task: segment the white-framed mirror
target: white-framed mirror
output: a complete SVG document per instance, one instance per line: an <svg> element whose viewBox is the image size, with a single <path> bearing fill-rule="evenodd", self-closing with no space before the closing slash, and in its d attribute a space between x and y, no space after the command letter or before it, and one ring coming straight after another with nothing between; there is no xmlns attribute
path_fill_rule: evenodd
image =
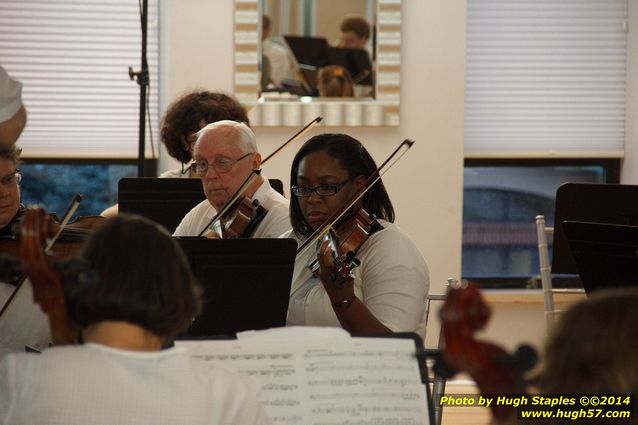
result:
<svg viewBox="0 0 638 425"><path fill-rule="evenodd" d="M251 124L255 126L300 126L320 115L324 118L323 124L331 126L397 126L399 122L400 92L400 74L401 0L374 0L376 12L376 43L371 48L375 52L373 97L354 97L350 98L328 97L293 96L288 95L274 96L270 93L263 94L260 66L261 20L261 0L235 0L235 97L248 108ZM334 26L340 26L338 20Z"/></svg>

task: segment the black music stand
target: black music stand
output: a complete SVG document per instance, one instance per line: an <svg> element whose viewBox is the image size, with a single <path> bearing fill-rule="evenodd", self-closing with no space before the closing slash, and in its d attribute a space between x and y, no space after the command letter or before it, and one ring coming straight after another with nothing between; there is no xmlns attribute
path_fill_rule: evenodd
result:
<svg viewBox="0 0 638 425"><path fill-rule="evenodd" d="M163 226L172 234L185 215L195 206L206 199L200 179L180 178L121 178L118 184L118 197L119 211L141 215L155 221Z"/></svg>
<svg viewBox="0 0 638 425"><path fill-rule="evenodd" d="M118 185L118 197L119 211L141 215L155 221L165 227L169 232L173 233L185 215L194 207L204 200L205 196L200 179L192 178L121 178ZM281 180L275 179L269 179L270 186L283 195L283 184Z"/></svg>
<svg viewBox="0 0 638 425"><path fill-rule="evenodd" d="M322 37L311 37L301 36L285 35L284 38L299 65L304 65L311 66L318 68L326 66L330 64L329 49L330 47L326 39Z"/></svg>
<svg viewBox="0 0 638 425"><path fill-rule="evenodd" d="M568 221L564 221L562 225L563 231L571 249L571 253L576 263L584 289L588 294L596 290L613 287L638 286L638 226Z"/></svg>
<svg viewBox="0 0 638 425"><path fill-rule="evenodd" d="M552 273L574 274L578 273L578 268L571 252L561 224L564 221L574 221L628 225L638 225L638 186L632 185L608 184L592 184L568 183L560 186L556 193L552 264Z"/></svg>
<svg viewBox="0 0 638 425"><path fill-rule="evenodd" d="M241 331L285 326L294 264L297 246L296 241L292 239L214 239L182 237L176 238L186 254L194 274L198 279L204 290L204 308L202 313L193 323L186 334L193 337L209 337L219 335L233 335Z"/></svg>

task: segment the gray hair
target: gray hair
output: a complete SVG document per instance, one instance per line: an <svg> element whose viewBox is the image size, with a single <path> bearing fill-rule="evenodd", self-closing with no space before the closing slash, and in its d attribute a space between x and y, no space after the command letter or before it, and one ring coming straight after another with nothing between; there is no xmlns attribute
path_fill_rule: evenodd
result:
<svg viewBox="0 0 638 425"><path fill-rule="evenodd" d="M247 148L254 152L258 152L255 133L244 123L230 120L221 120L208 124L196 133L196 143L199 143L202 137L209 132L224 128L233 128L239 135L241 140Z"/></svg>

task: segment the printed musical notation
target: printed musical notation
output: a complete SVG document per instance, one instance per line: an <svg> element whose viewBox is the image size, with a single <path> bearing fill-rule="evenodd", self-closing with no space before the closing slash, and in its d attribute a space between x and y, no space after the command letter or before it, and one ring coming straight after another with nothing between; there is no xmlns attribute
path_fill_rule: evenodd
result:
<svg viewBox="0 0 638 425"><path fill-rule="evenodd" d="M333 387L340 387L359 386L372 385L391 386L398 385L402 387L409 385L415 385L419 383L418 377L407 379L404 378L400 379L386 377L375 379L365 377L361 375L348 379L341 378L333 379L328 379L308 380L308 386L317 386L315 385L323 386L328 385Z"/></svg>
<svg viewBox="0 0 638 425"><path fill-rule="evenodd" d="M356 425L428 425L427 403L425 388L421 381L413 340L393 338L360 338L332 339L319 337L300 340L294 338L287 342L262 340L249 340L180 341L176 344L189 348L194 356L222 364L226 368L250 375L261 383L261 396L266 410L275 424Z"/></svg>
<svg viewBox="0 0 638 425"><path fill-rule="evenodd" d="M394 406L384 405L370 406L359 403L354 405L340 406L325 406L312 409L312 413L319 414L345 413L351 416L364 416L370 414L390 414L394 416L399 414L414 413L418 413L421 409L415 408Z"/></svg>
<svg viewBox="0 0 638 425"><path fill-rule="evenodd" d="M353 364L348 363L346 364L336 364L333 362L328 363L311 363L306 367L306 371L310 373L317 372L336 372L340 371L359 372L366 372L368 373L376 371L391 371L402 372L411 371L414 369L410 365L380 362L369 362Z"/></svg>

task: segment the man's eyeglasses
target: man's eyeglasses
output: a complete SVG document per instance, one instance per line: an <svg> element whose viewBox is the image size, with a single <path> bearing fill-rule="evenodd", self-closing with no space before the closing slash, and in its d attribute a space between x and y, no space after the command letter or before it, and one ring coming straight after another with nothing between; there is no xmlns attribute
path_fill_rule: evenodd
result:
<svg viewBox="0 0 638 425"><path fill-rule="evenodd" d="M6 175L1 178L0 177L0 182L3 186L7 187L11 187L13 185L17 183L18 184L20 183L22 178L22 174L20 170L16 169L13 173Z"/></svg>
<svg viewBox="0 0 638 425"><path fill-rule="evenodd" d="M349 179L339 184L323 185L316 186L314 187L293 185L291 188L291 192L298 197L310 197L314 191L318 196L330 196L334 195L342 189L352 179Z"/></svg>
<svg viewBox="0 0 638 425"><path fill-rule="evenodd" d="M255 153L254 152L250 152L246 154L235 160L228 158L223 157L216 160L215 162L211 163L204 159L198 160L189 166L193 173L199 176L205 175L211 166L217 173L225 173L231 171L233 166L238 162L247 157Z"/></svg>

